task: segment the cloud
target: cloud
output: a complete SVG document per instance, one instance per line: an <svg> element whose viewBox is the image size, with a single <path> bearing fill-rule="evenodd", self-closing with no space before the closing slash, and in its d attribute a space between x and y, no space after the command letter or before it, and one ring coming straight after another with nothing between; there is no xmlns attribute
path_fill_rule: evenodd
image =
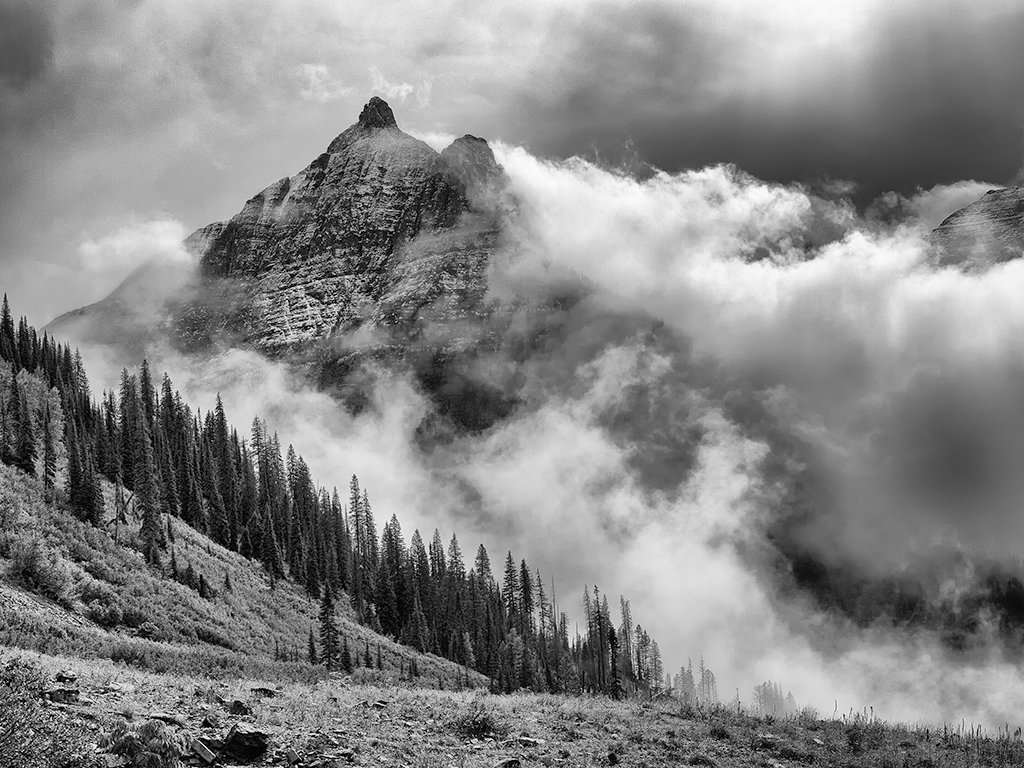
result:
<svg viewBox="0 0 1024 768"><path fill-rule="evenodd" d="M429 106L432 89L432 83L428 78L423 79L421 85L417 86L407 82L393 82L386 78L377 67L371 67L369 71L371 76L371 90L376 93L382 94L386 100L395 101L401 104L406 104L410 97L415 95L417 103L422 107Z"/></svg>
<svg viewBox="0 0 1024 768"><path fill-rule="evenodd" d="M353 88L345 85L333 77L328 67L322 64L303 63L299 66L297 72L299 80L302 85L300 92L302 98L322 103L333 101L352 93Z"/></svg>
<svg viewBox="0 0 1024 768"><path fill-rule="evenodd" d="M1024 421L1017 392L1024 318L1016 297L1024 287L1024 265L1013 261L981 273L933 267L927 237L934 220L987 187L974 182L936 187L903 199L887 221L858 216L844 201L819 198L807 187L768 183L725 166L640 179L581 160L546 162L518 148L499 145L495 149L519 200L516 257L500 277L537 298L570 274L591 288L588 312L645 318L686 343L665 349L667 364L638 376L643 394L624 409L632 421L649 410L667 421L676 481L650 486L634 456L657 456L661 448L655 431L626 430L599 416L609 406L582 397L570 420L597 429L579 442L589 447L618 445L617 476L597 455L573 453L576 442L560 429L540 461L573 496L585 498L587 525L600 524L606 498L631 520L610 558L634 564L616 574L628 583L656 585L647 606L682 605L681 614L656 619L675 649L717 646L716 658L735 680L745 665L783 676L819 707L832 692L899 716L949 717L957 704L991 720L999 710L968 691L980 680L994 686L1006 669L997 629L982 624L967 632L969 653L957 657L926 624L895 631L853 623L883 621L891 607L869 585L890 580L912 585L923 609L973 617L971 601L985 601L984 573L1012 573L1021 534L1016 505L1023 491L1016 468L1024 455ZM862 603L838 607L829 588L805 584L790 570L794 553L815 560ZM563 451L573 466L593 468L610 482L589 495L558 458ZM944 664L945 684L933 687L920 681L924 663ZM1019 675L996 687L1003 703L1022 689ZM557 357L570 367L580 340L569 335ZM633 386L621 370L607 377L619 393ZM557 494L548 513L557 521L565 501ZM672 420L672 404L682 402L689 418ZM687 444L696 450L693 462L678 459ZM909 691L934 705L914 704Z"/></svg>
<svg viewBox="0 0 1024 768"><path fill-rule="evenodd" d="M546 156L565 157L593 150L615 160L629 141L641 159L669 171L728 162L769 180L855 179L860 204L889 188L908 196L914 189L969 178L1008 179L1019 166L1021 86L1015 65L1024 29L1024 15L1015 3L911 2L896 8L876 0L858 0L826 13L809 0L761 5L733 2L645 0L639 3L505 2L482 4L448 0L442 12L411 1L385 10L369 2L343 8L323 0L248 3L70 0L57 4L8 2L0 28L14 37L0 48L0 172L7 183L0 195L0 258L38 323L76 303L73 281L59 281L42 296L12 263L34 261L65 269L73 263L78 234L99 221L170 214L192 229L229 217L256 190L303 167L351 122L374 89L398 102L400 126L417 131L503 138Z"/></svg>
<svg viewBox="0 0 1024 768"><path fill-rule="evenodd" d="M45 11L30 0L8 0L0 6L0 87L9 86L17 90L23 90L44 73L51 62L53 42L51 28Z"/></svg>
<svg viewBox="0 0 1024 768"><path fill-rule="evenodd" d="M152 259L177 262L190 262L191 258L181 244L188 233L181 223L172 219L157 219L126 224L97 238L87 238L78 246L81 266L89 272L118 276L126 274Z"/></svg>

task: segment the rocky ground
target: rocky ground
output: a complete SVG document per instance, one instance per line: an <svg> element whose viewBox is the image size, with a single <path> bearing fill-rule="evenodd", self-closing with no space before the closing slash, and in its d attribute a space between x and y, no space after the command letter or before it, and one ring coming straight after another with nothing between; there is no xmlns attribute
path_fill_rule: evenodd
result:
<svg viewBox="0 0 1024 768"><path fill-rule="evenodd" d="M180 750L184 765L291 765L327 768L339 766L497 766L654 766L676 765L785 767L811 765L925 768L1024 764L1024 748L1015 734L984 734L959 728L904 727L857 716L823 720L808 712L793 718L754 717L729 708L685 709L672 699L615 702L604 698L523 694L495 697L480 692L419 689L338 676L315 685L264 684L254 681L219 682L138 672L107 662L38 657L51 681L44 694L47 705L83 722L100 744L109 744L111 732L156 733ZM129 765L127 758L98 749L100 758L109 766Z"/></svg>

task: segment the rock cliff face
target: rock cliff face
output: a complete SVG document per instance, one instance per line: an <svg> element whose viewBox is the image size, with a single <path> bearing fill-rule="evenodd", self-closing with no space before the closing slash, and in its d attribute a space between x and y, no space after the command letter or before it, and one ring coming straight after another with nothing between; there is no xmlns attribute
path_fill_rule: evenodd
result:
<svg viewBox="0 0 1024 768"><path fill-rule="evenodd" d="M955 212L944 220L932 233L932 240L939 253L940 262L946 264L961 264L969 268L981 268L1024 255L1024 187L991 190L977 201Z"/></svg>
<svg viewBox="0 0 1024 768"><path fill-rule="evenodd" d="M274 183L248 201L233 219L203 228L189 237L188 246L199 256L203 295L183 308L181 318L187 337L196 340L203 334L228 333L238 341L272 353L326 339L346 337L360 327L415 336L429 320L448 322L484 312L485 270L499 234L498 213L502 174L486 141L466 135L440 153L400 130L388 105L377 97L367 103L357 123L339 135L319 157L297 175Z"/></svg>
<svg viewBox="0 0 1024 768"><path fill-rule="evenodd" d="M332 141L326 151L293 177L281 179L254 196L230 220L211 224L190 235L184 243L198 263L195 274L172 281L151 264L134 274L105 300L60 317L48 329L84 340L128 347L137 355L162 334L179 345L195 350L220 340L252 347L306 364L325 383L334 384L366 357L413 360L422 375L436 378L437 365L495 340L489 321L495 306L486 300L488 265L500 239L502 218L509 208L504 175L486 141L467 134L440 153L400 130L390 107L376 96L366 104L357 122Z"/></svg>

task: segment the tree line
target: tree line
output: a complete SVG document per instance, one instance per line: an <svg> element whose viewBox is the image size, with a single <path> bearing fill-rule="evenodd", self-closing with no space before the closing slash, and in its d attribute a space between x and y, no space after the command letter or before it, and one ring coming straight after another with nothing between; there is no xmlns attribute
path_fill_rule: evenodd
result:
<svg viewBox="0 0 1024 768"><path fill-rule="evenodd" d="M64 502L81 519L118 535L130 520L140 520L136 539L144 557L153 566L205 585L205 575L178 574L168 542L169 520L178 519L223 546L262 564L273 586L283 578L299 583L321 605L319 632L309 634L309 659L336 668L348 668L357 652L338 640L335 600L347 598L358 621L421 652L433 653L490 677L494 690L583 691L616 695L667 689L659 646L632 617L629 602L620 596L618 622L612 617L607 596L594 587L583 590L584 627L573 626L557 600L554 583L546 584L538 571L508 551L499 576L482 544L468 564L456 534L446 544L436 529L428 542L415 530L407 542L396 515L391 515L379 533L369 493L353 475L345 496L317 485L304 459L257 417L244 437L230 424L219 395L211 412L192 411L165 373L157 382L145 361L137 373L123 370L117 391L104 391L98 400L93 397L80 353L31 328L24 317L15 325L5 295L0 310L0 357L7 363L0 372L0 460L41 478L46 502Z"/></svg>

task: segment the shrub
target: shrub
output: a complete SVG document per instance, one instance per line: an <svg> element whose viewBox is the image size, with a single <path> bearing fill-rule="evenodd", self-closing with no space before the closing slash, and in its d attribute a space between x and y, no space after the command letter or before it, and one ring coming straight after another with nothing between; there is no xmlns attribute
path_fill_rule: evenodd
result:
<svg viewBox="0 0 1024 768"><path fill-rule="evenodd" d="M720 724L716 724L711 727L709 734L712 738L720 740L732 740L732 733L724 726Z"/></svg>
<svg viewBox="0 0 1024 768"><path fill-rule="evenodd" d="M216 630L205 626L196 622L193 627L197 639L201 642L222 647L231 650L237 650L237 645L232 639L222 634Z"/></svg>
<svg viewBox="0 0 1024 768"><path fill-rule="evenodd" d="M500 736L506 734L509 730L509 726L498 718L492 709L486 706L482 700L476 699L466 706L460 709L451 722L456 732L467 738L483 738L489 736Z"/></svg>
<svg viewBox="0 0 1024 768"><path fill-rule="evenodd" d="M87 544L78 539L72 539L68 544L68 551L69 555L74 562L85 563L90 562L93 558L93 551Z"/></svg>
<svg viewBox="0 0 1024 768"><path fill-rule="evenodd" d="M82 601L86 603L92 603L97 602L107 606L115 603L117 598L115 592L109 585L90 576L82 578L79 588Z"/></svg>
<svg viewBox="0 0 1024 768"><path fill-rule="evenodd" d="M123 619L121 609L116 605L105 605L99 602L95 602L88 605L86 613L87 618L104 628L111 629L121 624Z"/></svg>
<svg viewBox="0 0 1024 768"><path fill-rule="evenodd" d="M61 713L44 709L41 703L43 677L37 668L18 658L0 659L0 765L24 768L84 768L95 765L92 750L81 727Z"/></svg>
<svg viewBox="0 0 1024 768"><path fill-rule="evenodd" d="M70 603L71 579L67 563L53 551L47 549L36 539L21 538L14 544L10 572L11 578L17 583L30 591L65 605Z"/></svg>
<svg viewBox="0 0 1024 768"><path fill-rule="evenodd" d="M177 768L185 748L184 740L159 720L149 720L139 725L122 721L116 724L111 732L101 739L100 746L113 754L126 758L131 766L142 768Z"/></svg>
<svg viewBox="0 0 1024 768"><path fill-rule="evenodd" d="M133 606L127 606L123 608L123 616L122 621L125 626L136 629L140 628L147 623L151 623L149 615L145 612Z"/></svg>

